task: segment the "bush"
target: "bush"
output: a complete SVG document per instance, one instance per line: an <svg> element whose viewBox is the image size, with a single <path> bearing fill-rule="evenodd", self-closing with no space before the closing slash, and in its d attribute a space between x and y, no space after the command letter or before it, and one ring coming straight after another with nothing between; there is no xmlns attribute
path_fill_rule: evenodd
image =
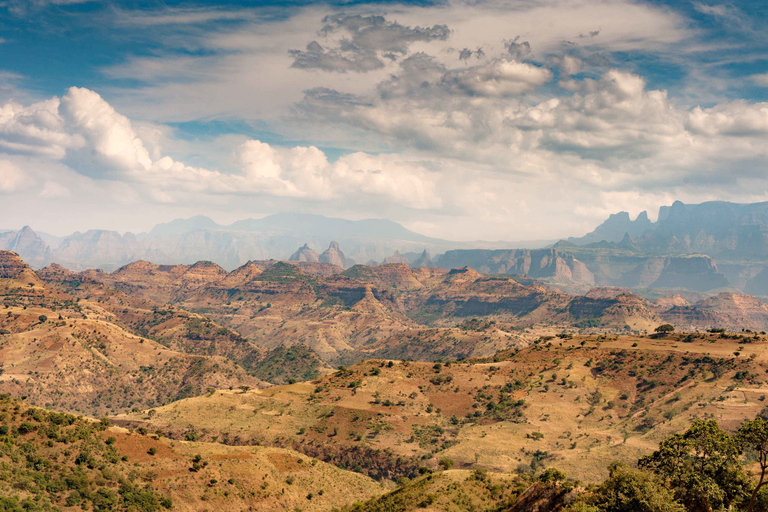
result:
<svg viewBox="0 0 768 512"><path fill-rule="evenodd" d="M685 508L675 500L672 491L666 488L658 477L649 472L643 470L630 468L623 464L613 464L610 469L610 476L597 490L590 501L592 505L596 505L601 512L685 512Z"/></svg>

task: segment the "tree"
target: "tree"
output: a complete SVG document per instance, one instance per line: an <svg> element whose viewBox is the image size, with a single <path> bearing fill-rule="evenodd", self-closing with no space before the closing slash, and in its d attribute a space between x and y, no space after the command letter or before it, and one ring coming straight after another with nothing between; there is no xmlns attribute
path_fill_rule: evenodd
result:
<svg viewBox="0 0 768 512"><path fill-rule="evenodd" d="M757 484L753 489L747 509L748 512L752 512L760 489L765 483L766 472L768 471L768 421L759 417L756 419L744 422L737 432L736 436L741 445L746 448L750 448L756 452L757 460L760 467L760 476Z"/></svg>
<svg viewBox="0 0 768 512"><path fill-rule="evenodd" d="M696 420L687 431L681 434L676 434L661 442L658 451L637 461L640 467L651 470L669 482L677 500L681 502L689 512L709 512L713 510L728 509L734 504L746 497L749 483L739 460L740 450L739 442L721 429L715 420Z"/></svg>
<svg viewBox="0 0 768 512"><path fill-rule="evenodd" d="M565 481L567 478L565 474L561 471L555 468L547 468L539 477L539 481L543 483L548 484L555 486L559 483Z"/></svg>
<svg viewBox="0 0 768 512"><path fill-rule="evenodd" d="M668 333L674 332L675 329L673 325L669 324L662 324L655 328L655 332L664 335Z"/></svg>
<svg viewBox="0 0 768 512"><path fill-rule="evenodd" d="M239 388L243 394L247 392L250 388L250 386L244 385L240 385Z"/></svg>
<svg viewBox="0 0 768 512"><path fill-rule="evenodd" d="M675 500L672 491L665 487L658 477L652 473L644 470L631 468L623 464L616 463L610 466L610 477L602 483L591 497L587 498L587 504L595 506L601 512L685 512L685 508ZM590 510L587 508L582 506L582 510Z"/></svg>
<svg viewBox="0 0 768 512"><path fill-rule="evenodd" d="M45 323L48 319L46 315L40 315L38 318L39 322L41 323Z"/></svg>

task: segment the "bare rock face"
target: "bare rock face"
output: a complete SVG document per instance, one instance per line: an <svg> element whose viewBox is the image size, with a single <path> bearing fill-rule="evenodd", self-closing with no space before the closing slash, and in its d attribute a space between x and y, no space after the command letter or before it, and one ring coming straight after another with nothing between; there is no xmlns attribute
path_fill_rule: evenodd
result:
<svg viewBox="0 0 768 512"><path fill-rule="evenodd" d="M692 255L694 256L672 257L666 258L665 265L657 280L650 285L651 288L677 288L704 291L728 287L729 283L723 274L719 272L713 259L707 256Z"/></svg>
<svg viewBox="0 0 768 512"><path fill-rule="evenodd" d="M382 261L382 265L391 264L409 264L408 259L400 254L399 251L395 251L393 255L387 257Z"/></svg>
<svg viewBox="0 0 768 512"><path fill-rule="evenodd" d="M289 257L288 261L309 262L320 262L320 256L305 243L305 244Z"/></svg>
<svg viewBox="0 0 768 512"><path fill-rule="evenodd" d="M342 268L346 268L347 264L346 259L337 242L333 241L330 244L328 249L319 256L319 261L323 263L327 263L338 266Z"/></svg>
<svg viewBox="0 0 768 512"><path fill-rule="evenodd" d="M438 259L438 265L443 268L457 268L467 266L485 273L499 273L524 274L537 279L546 278L561 282L577 282L587 284L595 284L595 276L584 263L575 258L572 254L552 248L531 250L524 249L502 250L456 250L448 251Z"/></svg>
<svg viewBox="0 0 768 512"><path fill-rule="evenodd" d="M3 234L0 238L0 247L16 253L27 262L40 267L46 261L50 259L50 250L47 244L28 226L25 226L17 232L11 232Z"/></svg>

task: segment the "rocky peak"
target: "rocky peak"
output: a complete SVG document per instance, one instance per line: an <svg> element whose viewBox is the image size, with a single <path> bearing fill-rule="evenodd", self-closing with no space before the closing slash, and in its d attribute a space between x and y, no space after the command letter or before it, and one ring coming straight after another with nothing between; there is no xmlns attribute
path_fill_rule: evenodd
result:
<svg viewBox="0 0 768 512"><path fill-rule="evenodd" d="M50 255L50 250L48 246L37 234L30 226L25 226L13 235L5 244L5 249L16 253L25 260L38 265L42 264Z"/></svg>
<svg viewBox="0 0 768 512"><path fill-rule="evenodd" d="M434 268L435 265L426 249L411 265L412 268Z"/></svg>
<svg viewBox="0 0 768 512"><path fill-rule="evenodd" d="M626 233L633 237L638 237L653 227L654 225L649 219L646 211L641 212L633 222L628 212L623 211L618 213L612 214L600 225L595 230L580 238L569 238L569 241L577 245L586 245L592 243L604 241L609 242L620 242Z"/></svg>
<svg viewBox="0 0 768 512"><path fill-rule="evenodd" d="M393 255L386 257L382 262L383 265L395 263L402 264L408 264L408 259L401 255L399 251L396 250Z"/></svg>
<svg viewBox="0 0 768 512"><path fill-rule="evenodd" d="M302 247L301 247L287 259L290 261L307 262L320 262L320 256L305 243Z"/></svg>
<svg viewBox="0 0 768 512"><path fill-rule="evenodd" d="M320 255L319 261L323 263L327 263L338 266L342 268L346 268L347 264L346 259L343 253L340 249L338 244L336 241L332 241L329 246L327 250Z"/></svg>

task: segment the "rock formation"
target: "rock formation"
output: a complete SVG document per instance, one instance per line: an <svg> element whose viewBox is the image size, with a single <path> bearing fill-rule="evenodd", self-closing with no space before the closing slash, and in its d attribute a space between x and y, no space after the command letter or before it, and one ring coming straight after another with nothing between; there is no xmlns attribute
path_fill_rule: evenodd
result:
<svg viewBox="0 0 768 512"><path fill-rule="evenodd" d="M402 264L407 264L409 263L407 258L401 255L399 251L395 251L392 255L387 257L382 261L382 265L395 263Z"/></svg>
<svg viewBox="0 0 768 512"><path fill-rule="evenodd" d="M435 266L427 250L424 250L422 254L410 265L413 268L434 268Z"/></svg>
<svg viewBox="0 0 768 512"><path fill-rule="evenodd" d="M320 262L320 257L317 252L312 249L305 243L304 245L291 255L288 259L288 261L309 262Z"/></svg>
<svg viewBox="0 0 768 512"><path fill-rule="evenodd" d="M327 263L338 266L342 268L346 268L347 264L346 259L342 251L340 250L339 245L336 241L332 241L330 244L328 249L319 256L319 261L323 263Z"/></svg>

